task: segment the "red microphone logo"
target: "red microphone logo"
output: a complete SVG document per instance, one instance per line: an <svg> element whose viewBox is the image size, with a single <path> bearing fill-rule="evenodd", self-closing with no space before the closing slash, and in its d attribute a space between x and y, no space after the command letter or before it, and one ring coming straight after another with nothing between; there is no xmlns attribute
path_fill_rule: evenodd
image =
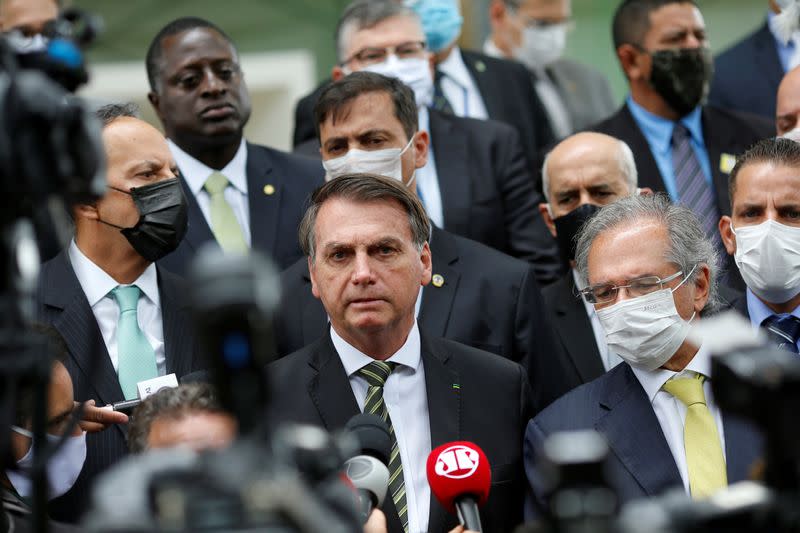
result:
<svg viewBox="0 0 800 533"><path fill-rule="evenodd" d="M471 476L478 469L480 462L480 455L476 450L467 446L460 444L456 444L448 447L440 452L436 460L434 470L437 475L447 477L453 479L462 479Z"/></svg>

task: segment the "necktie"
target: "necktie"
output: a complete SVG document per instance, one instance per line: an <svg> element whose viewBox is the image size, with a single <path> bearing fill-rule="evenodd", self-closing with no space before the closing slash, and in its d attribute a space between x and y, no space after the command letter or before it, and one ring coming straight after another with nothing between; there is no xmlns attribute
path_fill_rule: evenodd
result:
<svg viewBox="0 0 800 533"><path fill-rule="evenodd" d="M768 335L780 348L794 353L798 353L797 341L800 339L800 319L790 314L777 314L769 317L762 322L762 326L767 330Z"/></svg>
<svg viewBox="0 0 800 533"><path fill-rule="evenodd" d="M210 210L212 230L219 244L225 252L246 253L248 248L244 238L242 229L230 205L224 197L224 192L230 183L224 175L218 172L214 172L207 179L204 186L210 197Z"/></svg>
<svg viewBox="0 0 800 533"><path fill-rule="evenodd" d="M134 285L130 286L117 286L111 292L119 307L120 313L117 327L118 377L121 388L126 399L134 399L138 397L137 382L154 378L158 376L154 350L139 327L137 315L137 307L141 289Z"/></svg>
<svg viewBox="0 0 800 533"><path fill-rule="evenodd" d="M702 385L705 377L699 374L692 378L674 378L664 384L663 389L685 404L687 408L684 430L684 442L691 495L696 499L707 497L716 491L727 486L726 465L716 424L713 416L707 407Z"/></svg>
<svg viewBox="0 0 800 533"><path fill-rule="evenodd" d="M375 414L381 416L388 426L392 440L392 445L389 466L389 490L401 521L404 531L408 532L408 511L401 459L398 446L393 427L383 396L383 386L396 365L381 361L374 361L358 370L358 374L364 378L369 385L364 407L364 413Z"/></svg>
<svg viewBox="0 0 800 533"><path fill-rule="evenodd" d="M455 114L452 106L442 90L441 81L443 75L438 69L435 71L434 84L434 90L433 103L432 105L434 109L453 115Z"/></svg>
<svg viewBox="0 0 800 533"><path fill-rule="evenodd" d="M713 240L717 248L721 248L721 239L717 228L720 216L713 194L690 143L690 134L686 127L680 123L676 123L673 129L672 138L672 159L675 179L679 197L678 203L692 210L698 218L707 235Z"/></svg>

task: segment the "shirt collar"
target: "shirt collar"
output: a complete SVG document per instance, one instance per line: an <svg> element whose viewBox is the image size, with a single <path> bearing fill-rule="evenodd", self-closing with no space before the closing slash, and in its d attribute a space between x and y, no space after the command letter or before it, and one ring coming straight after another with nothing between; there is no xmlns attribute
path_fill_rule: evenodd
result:
<svg viewBox="0 0 800 533"><path fill-rule="evenodd" d="M338 335L334 328L330 326L330 333L331 339L349 378L360 369L374 361L375 359L365 354L354 347ZM419 367L421 363L419 330L416 321L415 321L408 335L406 341L400 349L385 361L392 362L408 367L415 372Z"/></svg>
<svg viewBox="0 0 800 533"><path fill-rule="evenodd" d="M167 139L168 144L178 166L192 193L196 195L200 192L209 176L216 171L195 158L184 151L171 140ZM247 158L247 147L246 142L243 137L234 158L220 171L240 193L247 194L246 164Z"/></svg>
<svg viewBox="0 0 800 533"><path fill-rule="evenodd" d="M484 42L483 51L486 55L491 57L502 58L506 57L502 50L501 51L490 37Z"/></svg>
<svg viewBox="0 0 800 533"><path fill-rule="evenodd" d="M470 88L473 84L471 76L464 62L460 52L460 48L456 46L452 50L448 57L443 61L437 65L437 69L447 76L451 80L458 84L464 89Z"/></svg>
<svg viewBox="0 0 800 533"><path fill-rule="evenodd" d="M747 287L746 292L747 311L750 317L751 323L757 327L761 325L765 319L776 314ZM797 306L790 314L796 317L800 318L800 306Z"/></svg>
<svg viewBox="0 0 800 533"><path fill-rule="evenodd" d="M101 268L92 261L77 247L76 242L72 239L68 251L70 262L91 308L94 306L120 284ZM158 290L156 263L151 263L139 277L130 285L137 285L140 290L156 307L160 309L160 294Z"/></svg>
<svg viewBox="0 0 800 533"><path fill-rule="evenodd" d="M768 13L768 22L767 20L768 27L778 47L784 49L793 50L795 46L795 40L800 37L800 31L795 31L789 41L785 42L777 30L776 14L769 10Z"/></svg>
<svg viewBox="0 0 800 533"><path fill-rule="evenodd" d="M629 95L625 101L632 115L644 134L652 148L661 154L668 154L671 149L671 142L674 125L674 121L653 114L637 103ZM693 139L700 144L704 144L703 139L701 113L701 107L698 106L678 121L686 127Z"/></svg>
<svg viewBox="0 0 800 533"><path fill-rule="evenodd" d="M708 350L701 346L698 351L692 359L682 371L676 372L660 368L652 371L650 371L635 367L631 367L635 375L645 391L650 402L654 401L656 395L667 381L672 378L684 374L695 373L704 375L708 380L711 375L711 359Z"/></svg>

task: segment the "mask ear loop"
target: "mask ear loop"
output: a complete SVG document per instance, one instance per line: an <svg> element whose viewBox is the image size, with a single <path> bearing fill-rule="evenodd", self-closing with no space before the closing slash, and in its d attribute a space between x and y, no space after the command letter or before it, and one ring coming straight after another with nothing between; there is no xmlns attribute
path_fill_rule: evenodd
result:
<svg viewBox="0 0 800 533"><path fill-rule="evenodd" d="M696 269L698 265L697 263L696 263L691 270L683 279L674 289L671 289L672 294L673 293L681 287L692 275Z"/></svg>
<svg viewBox="0 0 800 533"><path fill-rule="evenodd" d="M412 144L418 132L415 132L409 140L407 144L401 151L399 155L401 168L401 179L402 177L402 157ZM416 176L416 167L411 176L407 182L400 180L406 188L411 188L411 184L415 182Z"/></svg>

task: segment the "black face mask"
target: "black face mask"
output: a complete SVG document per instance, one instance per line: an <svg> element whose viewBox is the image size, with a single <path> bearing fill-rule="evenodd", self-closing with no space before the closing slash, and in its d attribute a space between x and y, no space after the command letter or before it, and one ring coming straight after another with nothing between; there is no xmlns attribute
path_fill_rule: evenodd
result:
<svg viewBox="0 0 800 533"><path fill-rule="evenodd" d="M119 228L131 245L142 257L151 262L157 261L177 248L186 233L188 224L187 202L179 180L175 178L140 187L131 188L130 192L110 186L110 188L132 196L140 217L135 227L125 228L100 220L108 225Z"/></svg>
<svg viewBox="0 0 800 533"><path fill-rule="evenodd" d="M575 239L583 224L598 211L601 207L591 204L582 204L577 208L564 215L553 220L556 228L556 236L562 261L567 265L575 258L576 247L576 243Z"/></svg>
<svg viewBox="0 0 800 533"><path fill-rule="evenodd" d="M708 94L711 79L713 75L713 62L710 49L706 47L661 50L652 52L652 68L650 78L650 82L654 89L666 102L672 109L682 117L692 111L695 107L703 102Z"/></svg>

